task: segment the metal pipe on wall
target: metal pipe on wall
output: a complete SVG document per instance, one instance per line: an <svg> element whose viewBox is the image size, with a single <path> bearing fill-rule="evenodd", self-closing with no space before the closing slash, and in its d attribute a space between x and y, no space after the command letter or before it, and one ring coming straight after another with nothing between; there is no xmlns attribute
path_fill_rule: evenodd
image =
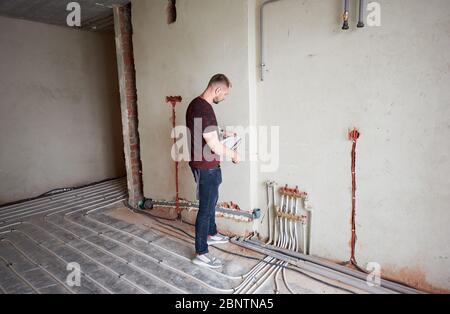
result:
<svg viewBox="0 0 450 314"><path fill-rule="evenodd" d="M264 81L264 72L266 68L265 57L264 49L265 45L264 38L264 10L266 6L267 5L271 3L277 2L282 0L267 0L261 5L260 14L260 49L261 61L260 65L261 69L261 81Z"/></svg>
<svg viewBox="0 0 450 314"><path fill-rule="evenodd" d="M276 216L276 194L275 189L276 191L277 184L276 182L272 182L272 203L271 210L274 216L275 214ZM272 222L273 241L270 243L275 243L277 234L276 232L277 228L275 220L275 217Z"/></svg>
<svg viewBox="0 0 450 314"><path fill-rule="evenodd" d="M269 241L266 242L266 245L273 245L280 248L297 252L300 248L304 254L309 254L312 209L309 204L308 199L308 194L299 190L297 185L296 188L290 188L286 185L278 190L280 194L280 205L276 206L275 195L275 188L276 184L272 181L266 182L267 195L270 195L270 186L272 189L273 196L271 205L269 197L267 203L268 210L273 207L274 213L272 223L269 222ZM299 206L303 200L303 209L306 213L302 215ZM300 242L300 236L302 240Z"/></svg>
<svg viewBox="0 0 450 314"><path fill-rule="evenodd" d="M299 249L299 240L297 224L296 222L294 225L294 240L295 244L294 247L294 251L296 251L296 253ZM298 199L295 200L294 215L297 216L299 212L298 205Z"/></svg>
<svg viewBox="0 0 450 314"><path fill-rule="evenodd" d="M275 238L274 234L275 222L274 213L275 215L275 190L277 183L273 181L267 181L266 183L266 187L267 207L266 212L264 216L261 220L261 223L267 214L269 233L269 239L266 244L272 244Z"/></svg>
<svg viewBox="0 0 450 314"><path fill-rule="evenodd" d="M344 8L343 21L343 25L342 29L344 30L348 30L349 28L349 22L348 24L349 18L349 0L344 0Z"/></svg>
<svg viewBox="0 0 450 314"><path fill-rule="evenodd" d="M294 244L293 235L293 223L291 219L290 218L287 222L289 226L289 235L288 240L289 238L288 245L288 249L291 250L293 249L293 242ZM288 208L288 214L293 215L294 211L293 208L295 201L296 200L292 197L290 197L290 204Z"/></svg>
<svg viewBox="0 0 450 314"><path fill-rule="evenodd" d="M304 249L304 254L309 256L310 252L311 238L312 218L312 213L313 209L309 202L309 197L307 194L303 200L303 207L304 209L307 213L307 220L306 227L307 229L305 237L306 239L306 245Z"/></svg>
<svg viewBox="0 0 450 314"><path fill-rule="evenodd" d="M359 28L363 28L365 26L364 23L364 17L365 1L363 0L359 0L359 18L357 26Z"/></svg>

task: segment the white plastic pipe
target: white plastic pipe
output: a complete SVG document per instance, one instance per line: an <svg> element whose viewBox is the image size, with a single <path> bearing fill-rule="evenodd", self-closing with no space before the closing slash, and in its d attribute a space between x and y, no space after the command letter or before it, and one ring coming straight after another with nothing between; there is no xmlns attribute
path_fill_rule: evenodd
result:
<svg viewBox="0 0 450 314"><path fill-rule="evenodd" d="M281 246L282 248L286 248L287 240L287 233L288 235L287 228L287 222L285 217L282 217L283 236L283 240ZM286 214L289 206L289 197L285 196L285 204L282 210L283 214Z"/></svg>
<svg viewBox="0 0 450 314"><path fill-rule="evenodd" d="M302 230L303 236L302 234L303 242L303 252L306 256L308 254L307 251L308 250L307 245L307 224L308 223L304 222L302 224Z"/></svg>
<svg viewBox="0 0 450 314"><path fill-rule="evenodd" d="M266 181L266 191L267 203L267 207L266 211L268 222L269 240L265 243L269 245L272 244L273 234L273 223L275 222L272 222L273 218L271 217L273 216L271 212L272 212L271 204L270 200L270 196L272 187L273 187L272 182L268 181L267 183Z"/></svg>
<svg viewBox="0 0 450 314"><path fill-rule="evenodd" d="M273 218L275 214L276 216L276 195L277 183L273 181L272 182L272 204L271 208L272 216ZM276 223L274 218L272 221L273 225L272 226L274 235L273 242L271 243L275 244L276 238L275 239L276 233Z"/></svg>
<svg viewBox="0 0 450 314"><path fill-rule="evenodd" d="M309 255L310 253L311 234L312 220L313 209L310 205L308 196L307 195L303 202L305 212L306 210L307 212L307 230L306 234L307 242L305 250L305 255Z"/></svg>
<svg viewBox="0 0 450 314"><path fill-rule="evenodd" d="M265 263L260 262L253 268L249 274L249 276L247 276L243 282L242 282L236 287L233 289L235 290L233 294L240 294L252 281L259 273L265 264ZM269 259L271 258L267 257L265 258L269 258Z"/></svg>
<svg viewBox="0 0 450 314"><path fill-rule="evenodd" d="M286 268L284 267L283 268L282 274L284 283L286 287L291 294L296 294L290 287L287 281L286 276ZM288 266L288 263L285 263L284 266L287 266Z"/></svg>
<svg viewBox="0 0 450 314"><path fill-rule="evenodd" d="M294 234L293 226L295 222L291 219L289 222L290 243L289 248L291 250L293 250L295 245ZM291 197L291 204L289 213L292 215L293 213L294 215L294 208L296 200L296 198L295 197Z"/></svg>
<svg viewBox="0 0 450 314"><path fill-rule="evenodd" d="M283 218L280 216L278 216L278 224L279 236L277 244L278 247L282 247L282 243L284 239L284 237L282 221ZM283 213L284 205L286 200L284 195L281 195L281 201L279 209L280 212Z"/></svg>
<svg viewBox="0 0 450 314"><path fill-rule="evenodd" d="M282 218L277 214L276 222L277 228L277 240L276 245L280 247L282 243L283 237ZM279 208L282 213L283 211L285 201L285 197L283 194L281 197L280 206Z"/></svg>
<svg viewBox="0 0 450 314"><path fill-rule="evenodd" d="M287 249L289 237L288 234L288 223L287 218L284 217L283 220L283 230L284 232L283 243L282 247ZM290 205L290 199L287 195L286 198L286 204L283 213L286 214L288 213L288 209Z"/></svg>
<svg viewBox="0 0 450 314"><path fill-rule="evenodd" d="M289 231L288 227L289 227L288 223L288 219L285 217L284 216L283 221L284 235L284 239L283 248L288 248L289 242ZM286 196L286 204L284 209L284 213L287 214L289 211L289 209L291 201L289 197L290 196Z"/></svg>
<svg viewBox="0 0 450 314"><path fill-rule="evenodd" d="M255 284L252 288L247 291L248 294L253 293L251 294L256 294L259 289L263 286L278 269L283 262L282 261L278 261L277 263L276 261L276 265L272 265L268 270L264 272L263 276L258 280L257 280Z"/></svg>
<svg viewBox="0 0 450 314"><path fill-rule="evenodd" d="M247 294L251 288L252 289L259 282L258 277L262 276L266 273L272 268L270 263L273 263L276 259L268 256L263 260L267 262L260 262L255 269L254 273L250 276L245 279L235 290L234 294Z"/></svg>
<svg viewBox="0 0 450 314"><path fill-rule="evenodd" d="M260 65L261 69L261 81L264 81L264 73L266 69L265 54L265 46L264 25L264 10L266 6L268 4L280 1L281 0L269 0L264 2L261 6L260 13L260 47L261 61Z"/></svg>

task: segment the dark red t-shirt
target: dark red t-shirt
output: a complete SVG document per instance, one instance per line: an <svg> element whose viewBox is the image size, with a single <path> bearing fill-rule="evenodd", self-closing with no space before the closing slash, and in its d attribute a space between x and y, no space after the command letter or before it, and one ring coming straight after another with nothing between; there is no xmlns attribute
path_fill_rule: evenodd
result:
<svg viewBox="0 0 450 314"><path fill-rule="evenodd" d="M218 126L216 117L212 105L201 97L198 97L192 101L189 106L186 113L186 125L190 133L191 140L190 143L190 152L191 160L189 164L191 167L203 169L210 169L215 168L220 165L220 157L212 152L203 137L203 133L209 133L214 131L218 132Z"/></svg>

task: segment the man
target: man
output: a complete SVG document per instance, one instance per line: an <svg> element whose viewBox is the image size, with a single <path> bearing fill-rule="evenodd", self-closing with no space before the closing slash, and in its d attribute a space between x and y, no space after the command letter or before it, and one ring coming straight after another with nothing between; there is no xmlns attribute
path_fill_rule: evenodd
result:
<svg viewBox="0 0 450 314"><path fill-rule="evenodd" d="M215 219L215 211L219 193L219 187L222 182L222 177L220 165L220 156L230 159L236 164L240 163L240 158L237 152L229 149L219 141L219 130L216 117L212 105L217 104L225 100L229 93L231 86L229 79L224 74L217 74L211 78L207 88L202 94L191 102L187 110L186 117L186 124L191 136L190 151L191 159L190 164L197 186L197 197L200 203L195 226L195 245L196 255L192 263L213 268L218 268L222 267L221 261L211 256L208 250L208 245L226 243L229 241L228 237L218 234Z"/></svg>

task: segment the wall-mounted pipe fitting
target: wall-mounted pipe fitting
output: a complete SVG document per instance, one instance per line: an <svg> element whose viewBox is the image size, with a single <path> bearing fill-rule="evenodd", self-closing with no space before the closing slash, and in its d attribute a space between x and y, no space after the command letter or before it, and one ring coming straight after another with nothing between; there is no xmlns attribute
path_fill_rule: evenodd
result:
<svg viewBox="0 0 450 314"><path fill-rule="evenodd" d="M349 18L349 0L344 0L344 8L343 21L343 25L342 29L344 30L348 30L349 28L349 22L348 24Z"/></svg>
<svg viewBox="0 0 450 314"><path fill-rule="evenodd" d="M363 0L359 0L359 17L357 27L359 28L363 28L365 26L364 23L364 17L365 1Z"/></svg>
<svg viewBox="0 0 450 314"><path fill-rule="evenodd" d="M280 205L276 205L275 197L276 183L272 181L266 182L267 207L269 226L269 239L266 245L273 245L277 247L286 249L297 252L301 249L304 254L309 254L309 250L311 235L311 208L308 203L308 194L299 190L298 185L294 188L290 188L286 185L278 190L280 197ZM301 224L301 233L299 233L298 224ZM304 206L301 210L301 203L303 201ZM272 202L270 199L270 194L272 194ZM299 241L301 237L302 242Z"/></svg>

